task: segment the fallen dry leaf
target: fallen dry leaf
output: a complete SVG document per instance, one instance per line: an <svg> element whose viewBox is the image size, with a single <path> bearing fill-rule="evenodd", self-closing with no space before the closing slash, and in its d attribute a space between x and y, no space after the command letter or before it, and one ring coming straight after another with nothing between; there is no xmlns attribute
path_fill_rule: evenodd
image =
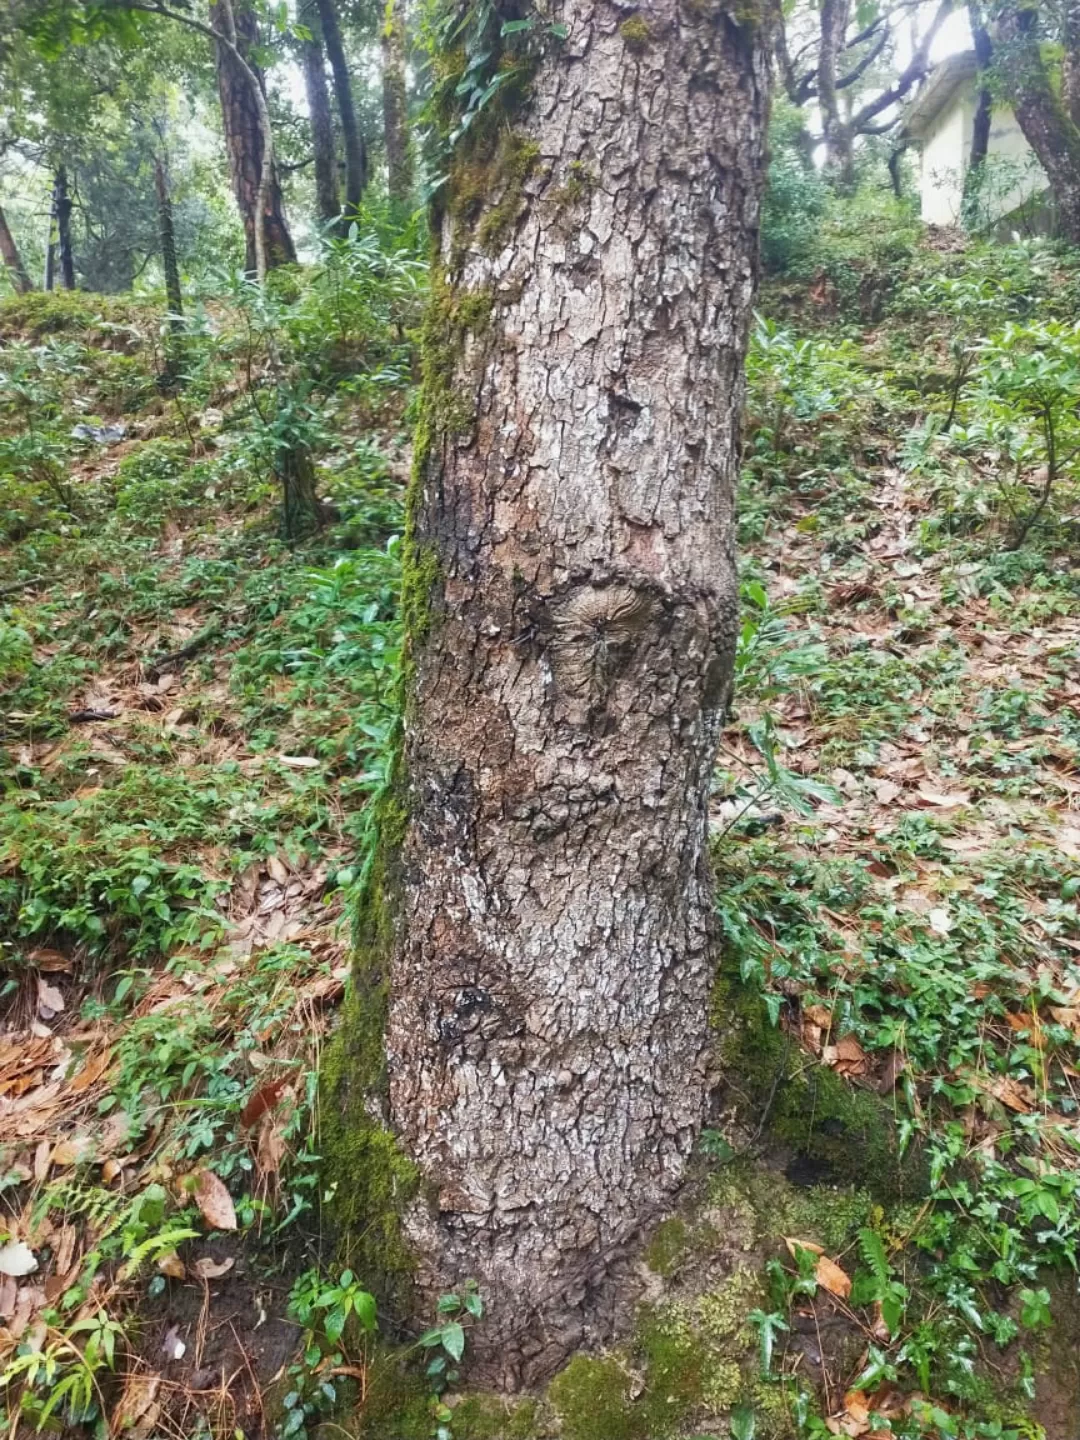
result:
<svg viewBox="0 0 1080 1440"><path fill-rule="evenodd" d="M785 1245L793 1259L797 1259L797 1252L800 1250L808 1252L816 1256L821 1256L824 1252L823 1247L814 1242L791 1237L783 1237Z"/></svg>
<svg viewBox="0 0 1080 1440"><path fill-rule="evenodd" d="M60 951L43 947L34 949L27 954L27 960L38 969L49 973L70 972L73 968L73 962Z"/></svg>
<svg viewBox="0 0 1080 1440"><path fill-rule="evenodd" d="M247 1101L241 1113L240 1124L243 1128L251 1127L276 1105L289 1080L290 1076L283 1076L273 1081L267 1082L258 1088Z"/></svg>
<svg viewBox="0 0 1080 1440"><path fill-rule="evenodd" d="M878 1083L878 1090L880 1094L885 1095L891 1092L895 1087L900 1076L904 1071L906 1063L902 1054L895 1049L890 1052Z"/></svg>
<svg viewBox="0 0 1080 1440"><path fill-rule="evenodd" d="M855 1037L848 1035L840 1038L835 1045L826 1046L822 1052L822 1059L825 1064L834 1069L840 1074L849 1076L865 1074L869 1068L868 1057Z"/></svg>
<svg viewBox="0 0 1080 1440"><path fill-rule="evenodd" d="M94 1056L86 1058L81 1068L69 1083L68 1088L69 1093L82 1093L95 1083L105 1072L108 1067L111 1057L111 1050L107 1049Z"/></svg>
<svg viewBox="0 0 1080 1440"><path fill-rule="evenodd" d="M37 984L37 1008L39 1016L45 1020L49 1020L65 1010L65 1002L63 996L58 989L39 976Z"/></svg>
<svg viewBox="0 0 1080 1440"><path fill-rule="evenodd" d="M969 805L971 798L969 792L938 792L928 787L920 786L917 793L920 799L927 805L944 809L955 809Z"/></svg>
<svg viewBox="0 0 1080 1440"><path fill-rule="evenodd" d="M317 758L308 756L298 756L279 754L277 758L280 763L292 768L305 769L319 768L320 762Z"/></svg>
<svg viewBox="0 0 1080 1440"><path fill-rule="evenodd" d="M31 1322L40 1310L44 1308L47 1302L44 1290L33 1286L21 1286L17 1293L15 1312L9 1324L9 1329L13 1337L18 1340L22 1338Z"/></svg>
<svg viewBox="0 0 1080 1440"><path fill-rule="evenodd" d="M844 1395L844 1408L847 1414L857 1420L868 1420L871 1408L869 1399L865 1393L857 1389L851 1389Z"/></svg>
<svg viewBox="0 0 1080 1440"><path fill-rule="evenodd" d="M64 1167L79 1164L93 1156L95 1147L93 1137L86 1135L79 1135L58 1143L53 1150L50 1158L52 1165Z"/></svg>
<svg viewBox="0 0 1080 1440"><path fill-rule="evenodd" d="M194 1262L192 1269L195 1274L206 1281L221 1277L233 1268L235 1261L233 1257L228 1257L220 1262L216 1262L210 1257L202 1257Z"/></svg>
<svg viewBox="0 0 1080 1440"><path fill-rule="evenodd" d="M132 1429L153 1409L160 1384L160 1377L155 1374L130 1373L126 1378L123 1391L110 1419L110 1433L116 1435Z"/></svg>
<svg viewBox="0 0 1080 1440"><path fill-rule="evenodd" d="M815 1271L815 1278L821 1287L842 1299L847 1299L851 1291L853 1280L833 1261L823 1254L818 1259Z"/></svg>
<svg viewBox="0 0 1080 1440"><path fill-rule="evenodd" d="M202 1168L190 1177L196 1203L204 1220L212 1228L223 1230L236 1230L237 1222L233 1201L223 1182L211 1171Z"/></svg>
<svg viewBox="0 0 1080 1440"><path fill-rule="evenodd" d="M187 1273L187 1269L184 1263L179 1257L174 1249L161 1255L157 1261L157 1267L160 1273L171 1278L184 1279Z"/></svg>
<svg viewBox="0 0 1080 1440"><path fill-rule="evenodd" d="M70 1269L74 1255L75 1247L78 1233L75 1226L70 1224L65 1224L62 1228L55 1247L54 1258L54 1267L57 1272L63 1274Z"/></svg>
<svg viewBox="0 0 1080 1440"><path fill-rule="evenodd" d="M285 1156L287 1147L283 1136L270 1117L266 1117L260 1130L256 1153L256 1159L260 1172L265 1175L277 1173Z"/></svg>
<svg viewBox="0 0 1080 1440"><path fill-rule="evenodd" d="M1030 1113L1034 1107L1035 1095L1031 1089L1010 1077L999 1077L986 1087L992 1095L1008 1108L1020 1113Z"/></svg>

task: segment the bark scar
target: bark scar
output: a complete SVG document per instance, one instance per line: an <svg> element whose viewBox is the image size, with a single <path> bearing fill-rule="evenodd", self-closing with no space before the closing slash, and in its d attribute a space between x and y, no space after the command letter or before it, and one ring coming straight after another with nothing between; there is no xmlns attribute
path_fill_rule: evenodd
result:
<svg viewBox="0 0 1080 1440"><path fill-rule="evenodd" d="M579 590L563 602L553 616L552 660L556 681L566 693L594 704L602 701L628 648L643 632L655 615L657 604L651 595L624 585L612 585L601 588L588 587Z"/></svg>

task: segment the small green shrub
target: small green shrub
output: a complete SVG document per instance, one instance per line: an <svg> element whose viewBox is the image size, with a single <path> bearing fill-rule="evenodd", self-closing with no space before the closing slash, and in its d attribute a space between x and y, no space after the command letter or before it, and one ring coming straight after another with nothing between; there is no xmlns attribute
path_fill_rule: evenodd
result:
<svg viewBox="0 0 1080 1440"><path fill-rule="evenodd" d="M143 524L157 525L173 514L195 503L206 486L205 467L191 466L188 443L159 437L140 445L120 462L114 480L117 514L122 518Z"/></svg>

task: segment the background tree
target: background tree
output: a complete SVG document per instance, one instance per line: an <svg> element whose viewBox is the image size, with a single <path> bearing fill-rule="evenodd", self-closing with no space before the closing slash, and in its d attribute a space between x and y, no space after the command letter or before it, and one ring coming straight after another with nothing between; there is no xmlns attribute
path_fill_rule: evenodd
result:
<svg viewBox="0 0 1080 1440"><path fill-rule="evenodd" d="M908 60L901 66L897 60L900 26L918 22L921 0L903 0L890 4L852 5L849 0L823 0L821 6L774 7L772 33L777 70L788 100L806 114L815 103L820 116L820 139L825 145L827 170L848 189L855 182L855 149L860 138L889 133L900 121L900 104L929 72L932 45L953 8L953 0L942 0L914 43ZM801 147L808 160L816 142L808 120Z"/></svg>
<svg viewBox="0 0 1080 1440"><path fill-rule="evenodd" d="M335 0L316 0L324 42L332 73L335 97L341 129L345 161L344 203L346 221L356 213L368 180L368 163L367 148L358 121L349 66Z"/></svg>
<svg viewBox="0 0 1080 1440"><path fill-rule="evenodd" d="M1076 77L1080 69L1080 26L1073 7L1066 3L1060 15L1034 8L1005 3L997 9L994 68L1011 103L1022 131L1049 180L1060 229L1071 242L1080 244L1080 126L1069 108L1078 102ZM1062 57L1057 74L1043 45L1056 42Z"/></svg>
<svg viewBox="0 0 1080 1440"><path fill-rule="evenodd" d="M403 0L387 0L381 32L383 129L387 168L389 198L403 211L411 205L413 186L412 150L409 131L408 98L406 79L406 26Z"/></svg>
<svg viewBox="0 0 1080 1440"><path fill-rule="evenodd" d="M569 0L538 61L507 51L498 11L476 8L449 16L434 107L457 138L437 240L405 581L409 691L403 745L359 919L358 1006L386 997L386 1120L425 1185L403 1218L425 1296L464 1276L476 1277L489 1304L479 1347L489 1375L515 1385L550 1370L592 1323L610 1323L603 1282L614 1258L679 1185L703 1116L708 1074L712 904L705 816L718 730L730 682L737 610L732 521L745 334L755 279L768 72L762 26L719 10L658 0L630 19L599 0ZM347 1112L354 1239L385 1270L386 1246L370 1243L393 1181L357 1155L386 1153L370 1116L382 1074L378 1016L370 1012L347 1027L338 1109Z"/></svg>
<svg viewBox="0 0 1080 1440"><path fill-rule="evenodd" d="M331 101L326 78L324 52L318 28L318 15L315 5L310 3L302 14L303 23L311 32L310 37L302 40L300 50L310 121L314 166L316 209L319 218L325 222L338 219L341 207Z"/></svg>
<svg viewBox="0 0 1080 1440"><path fill-rule="evenodd" d="M279 178L273 161L272 140L263 75L252 54L259 40L256 16L245 0L215 0L210 11L210 22L215 35L218 87L233 190L246 234L246 269L260 275L270 268L295 261L296 253L285 215Z"/></svg>
<svg viewBox="0 0 1080 1440"><path fill-rule="evenodd" d="M183 300L176 246L172 201L163 156L157 155L154 162L155 186L158 208L161 255L172 330L177 329L179 320L183 313Z"/></svg>
<svg viewBox="0 0 1080 1440"><path fill-rule="evenodd" d="M33 288L30 278L2 207L0 207L0 257L6 267L12 284L17 292L25 293Z"/></svg>

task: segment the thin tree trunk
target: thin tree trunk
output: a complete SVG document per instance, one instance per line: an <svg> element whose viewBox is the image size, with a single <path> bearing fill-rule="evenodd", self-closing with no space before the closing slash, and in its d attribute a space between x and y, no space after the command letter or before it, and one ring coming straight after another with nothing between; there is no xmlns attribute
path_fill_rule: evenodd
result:
<svg viewBox="0 0 1080 1440"><path fill-rule="evenodd" d="M33 289L32 282L23 262L14 237L11 232L3 209L0 206L0 256L9 273L9 277L17 293L27 293Z"/></svg>
<svg viewBox="0 0 1080 1440"><path fill-rule="evenodd" d="M175 330L182 328L183 298L176 249L172 202L164 167L161 157L156 155L154 161L160 244L167 299L170 315L170 329Z"/></svg>
<svg viewBox="0 0 1080 1440"><path fill-rule="evenodd" d="M887 161L887 169L889 174L892 191L895 199L899 200L903 198L903 191L901 166L902 158L908 144L906 140L902 139L890 150Z"/></svg>
<svg viewBox="0 0 1080 1440"><path fill-rule="evenodd" d="M406 82L406 36L403 0L388 0L381 34L384 141L388 171L388 193L391 201L404 212L412 203L413 180L412 159L408 120L408 104Z"/></svg>
<svg viewBox="0 0 1080 1440"><path fill-rule="evenodd" d="M62 165L55 171L54 192L54 211L56 219L57 250L59 262L61 282L64 289L75 290L75 272L71 236L70 219L73 206L68 190L66 167Z"/></svg>
<svg viewBox="0 0 1080 1440"><path fill-rule="evenodd" d="M282 487L282 531L285 539L292 542L320 528L327 518L327 509L318 498L316 487L316 472L311 452L303 445L295 444L281 450L276 457L275 469Z"/></svg>
<svg viewBox="0 0 1080 1440"><path fill-rule="evenodd" d="M217 80L233 189L244 227L246 251L245 267L259 276L267 269L296 260L296 254L285 216L283 201L271 150L269 168L263 164L269 127L261 74L248 57L257 36L255 16L247 7L234 10L229 0L217 0L211 7L211 26L237 49L235 54L224 44L216 44ZM256 221L261 212L261 229Z"/></svg>
<svg viewBox="0 0 1080 1440"><path fill-rule="evenodd" d="M1062 96L1067 111L1074 125L1080 127L1080 0L1063 0L1062 13L1062 34L1064 49L1062 65Z"/></svg>
<svg viewBox="0 0 1080 1440"><path fill-rule="evenodd" d="M302 43L301 54L312 136L317 214L322 222L336 220L341 211L331 103L326 77L323 47L319 37L317 20L310 7L304 17L305 23L313 33L311 39Z"/></svg>
<svg viewBox="0 0 1080 1440"><path fill-rule="evenodd" d="M964 180L964 201L965 223L972 225L978 224L980 219L980 192L985 174L985 163L988 155L993 106L993 97L988 82L988 75L993 58L993 45L977 4L969 3L968 14L980 80L974 113L968 165Z"/></svg>
<svg viewBox="0 0 1080 1440"><path fill-rule="evenodd" d="M745 336L756 277L768 78L763 27L713 7L654 0L634 27L613 25L607 0L566 0L559 13L571 39L546 53L512 122L473 131L451 167L428 318L424 398L404 563L407 685L404 743L360 906L356 984L329 1123L353 1138L343 1182L356 1252L386 1258L384 1210L408 1200L408 1164L421 1176L402 1221L417 1260L418 1312L444 1287L475 1276L486 1301L485 1320L470 1339L470 1375L514 1387L546 1375L587 1331L595 1338L611 1325L615 1263L679 1188L702 1120L711 1078L708 998L714 969L707 808L717 740L732 673L737 607L732 521ZM382 1003L386 1005L386 1131L376 1124ZM406 1160L386 1160L392 1134Z"/></svg>
<svg viewBox="0 0 1080 1440"><path fill-rule="evenodd" d="M1063 235L1073 244L1080 244L1080 128L1072 120L1063 100L1054 88L1041 51L1037 12L1030 10L1006 10L999 15L998 67L1010 95L1020 128L1048 177Z"/></svg>
<svg viewBox="0 0 1080 1440"><path fill-rule="evenodd" d="M51 292L55 289L56 269L56 195L55 183L51 193L47 239L44 262L42 287L45 292Z"/></svg>
<svg viewBox="0 0 1080 1440"><path fill-rule="evenodd" d="M345 156L345 223L354 217L368 180L368 165L366 145L360 131L353 99L351 83L335 0L316 0L322 28L324 44L331 68Z"/></svg>

